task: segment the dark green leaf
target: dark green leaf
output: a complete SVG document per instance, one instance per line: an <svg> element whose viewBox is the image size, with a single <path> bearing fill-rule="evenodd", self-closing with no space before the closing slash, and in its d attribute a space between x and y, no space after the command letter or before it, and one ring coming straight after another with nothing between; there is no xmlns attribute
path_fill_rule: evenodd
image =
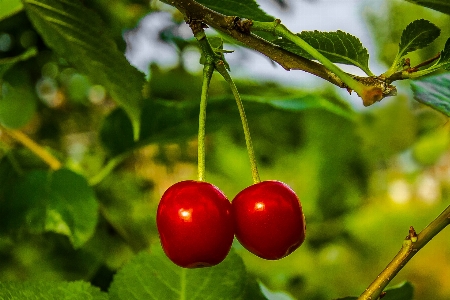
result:
<svg viewBox="0 0 450 300"><path fill-rule="evenodd" d="M1 222L5 222L8 227L12 229L19 228L25 225L31 232L41 233L47 231L51 231L68 236L74 247L77 248L83 245L93 234L97 223L98 205L94 192L85 179L85 178L67 169L61 169L57 171L47 171L39 170L30 172L23 176L16 185L11 188L7 196L6 206Z"/></svg>
<svg viewBox="0 0 450 300"><path fill-rule="evenodd" d="M413 300L414 288L410 282L403 282L403 283L387 289L385 290L386 294L382 299L385 300Z"/></svg>
<svg viewBox="0 0 450 300"><path fill-rule="evenodd" d="M232 250L224 261L218 265L213 267L193 269L180 268L171 262L166 256L160 247L152 247L151 253L145 252L139 254L119 271L114 278L109 291L111 299L162 299L166 300L187 299L191 300L200 299L228 299L233 300L237 299L244 291L246 283L246 272L242 259Z"/></svg>
<svg viewBox="0 0 450 300"><path fill-rule="evenodd" d="M266 14L259 6L255 0L229 0L225 1L209 0L198 0L198 2L215 11L221 13L225 15L234 16L260 21L265 21L269 22L274 20L275 18Z"/></svg>
<svg viewBox="0 0 450 300"><path fill-rule="evenodd" d="M433 76L420 80L412 81L411 86L416 100L433 108L439 111L448 116L450 116L450 73L441 74Z"/></svg>
<svg viewBox="0 0 450 300"><path fill-rule="evenodd" d="M450 68L450 38L448 39L447 40L444 49L441 53L441 55L437 65L438 68L443 68L449 70Z"/></svg>
<svg viewBox="0 0 450 300"><path fill-rule="evenodd" d="M246 286L244 291L238 299L241 300L246 300L250 299L255 300L265 300L269 299L262 293L261 287L255 277L249 274L247 274L247 281Z"/></svg>
<svg viewBox="0 0 450 300"><path fill-rule="evenodd" d="M399 59L408 53L416 50L421 49L427 46L437 38L440 34L440 30L437 26L432 23L428 21L423 19L419 19L412 22L404 29L401 36L401 40L399 46L399 50L397 55L397 59Z"/></svg>
<svg viewBox="0 0 450 300"><path fill-rule="evenodd" d="M119 154L140 146L155 142L159 142L175 140L189 136L193 136L197 132L199 103L185 101L182 103L166 101L149 101L144 104L142 112L141 134L139 142L133 142L132 129L131 125L123 110L117 109L105 118L100 134L101 140L108 150L114 155Z"/></svg>
<svg viewBox="0 0 450 300"><path fill-rule="evenodd" d="M367 49L362 44L358 38L342 31L338 31L334 32L304 31L298 34L297 35L309 44L334 63L339 63L357 66L369 75L373 75L372 74L368 66L369 55ZM290 41L283 39L278 39L273 42L277 44L289 51L306 58L315 59L307 53L307 52Z"/></svg>
<svg viewBox="0 0 450 300"><path fill-rule="evenodd" d="M37 97L27 71L19 68L19 70L13 69L14 73L7 77L0 88L0 124L8 128L19 128L27 124L33 116L37 107Z"/></svg>
<svg viewBox="0 0 450 300"><path fill-rule="evenodd" d="M30 299L53 300L69 299L74 300L108 300L108 294L101 292L99 288L91 286L89 283L81 281L70 282L28 281L23 282L0 282L0 299L10 300L17 299Z"/></svg>
<svg viewBox="0 0 450 300"><path fill-rule="evenodd" d="M112 96L114 100L126 111L132 122L135 140L139 134L140 110L142 95L142 88L145 81L144 74L130 65L123 54L117 48L113 41L107 34L108 28L94 12L86 8L77 0L73 1L55 0L24 0L24 7L31 21L46 43L51 48L85 74L94 82L103 85Z"/></svg>
<svg viewBox="0 0 450 300"><path fill-rule="evenodd" d="M173 141L193 136L197 134L199 103L190 101L176 102L172 101L149 101L144 104L142 113L141 140L135 143L132 137L131 124L121 109L116 110L106 117L100 133L102 141L111 154L116 155L150 143ZM310 95L287 99L276 100L243 95L242 100L246 102L247 112L271 109L276 109L294 113L310 109L322 109L348 119L354 118L352 112L320 96ZM235 101L229 96L218 98L211 98L208 103L207 123L208 130L220 129L224 124L237 121L233 116L238 117Z"/></svg>
<svg viewBox="0 0 450 300"><path fill-rule="evenodd" d="M36 55L37 53L37 49L33 47L26 50L25 52L18 56L0 59L0 78L2 78L5 73L15 64L21 61L27 60L28 59Z"/></svg>
<svg viewBox="0 0 450 300"><path fill-rule="evenodd" d="M447 0L406 0L406 1L417 4L423 6L442 12L450 15L450 2Z"/></svg>
<svg viewBox="0 0 450 300"><path fill-rule="evenodd" d="M23 5L21 0L0 0L0 21L7 18L23 9Z"/></svg>
<svg viewBox="0 0 450 300"><path fill-rule="evenodd" d="M381 298L384 300L412 300L413 298L413 291L414 289L410 282L404 282L403 283L385 290L386 294ZM335 300L355 300L359 298L357 297L346 297L337 299Z"/></svg>

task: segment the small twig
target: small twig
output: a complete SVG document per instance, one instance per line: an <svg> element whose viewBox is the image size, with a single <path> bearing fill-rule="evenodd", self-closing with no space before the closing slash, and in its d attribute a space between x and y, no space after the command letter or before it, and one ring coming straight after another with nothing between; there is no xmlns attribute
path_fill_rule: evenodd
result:
<svg viewBox="0 0 450 300"><path fill-rule="evenodd" d="M361 295L357 300L373 300L378 299L387 285L414 255L422 248L435 236L447 226L450 224L450 205L443 212L424 229L417 235L413 227L410 227L408 235L403 242L401 250L398 253L386 267Z"/></svg>
<svg viewBox="0 0 450 300"><path fill-rule="evenodd" d="M423 67L424 66L428 65L432 63L441 57L441 52L438 53L438 54L431 58L411 68L407 69L407 72L410 73L417 72L419 68Z"/></svg>
<svg viewBox="0 0 450 300"><path fill-rule="evenodd" d="M404 67L408 67L400 71L394 73L388 77L386 77L386 82L391 83L398 80L402 80L414 78L426 75L427 74L436 70L433 66L428 69L420 70L419 69L424 66L428 65L439 59L441 55L440 51L438 54L431 58L413 67L409 66L410 62L409 58L405 59Z"/></svg>
<svg viewBox="0 0 450 300"><path fill-rule="evenodd" d="M49 166L52 170L56 170L60 169L62 165L60 161L49 152L40 145L35 142L29 137L21 131L12 129L4 129L6 133L10 136L15 140L19 142L26 147L31 151Z"/></svg>

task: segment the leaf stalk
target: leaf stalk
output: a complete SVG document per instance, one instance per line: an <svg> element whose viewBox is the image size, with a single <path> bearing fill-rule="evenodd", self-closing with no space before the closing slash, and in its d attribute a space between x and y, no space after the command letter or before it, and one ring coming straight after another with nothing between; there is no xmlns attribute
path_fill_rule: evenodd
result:
<svg viewBox="0 0 450 300"><path fill-rule="evenodd" d="M269 32L277 36L285 38L300 47L317 60L324 66L339 77L344 82L348 88L355 91L363 100L363 103L367 106L381 100L383 97L383 92L380 88L367 86L356 80L333 63L316 49L309 44L297 35L291 32L287 27L283 25L279 19L272 22L266 22L252 21L252 30Z"/></svg>

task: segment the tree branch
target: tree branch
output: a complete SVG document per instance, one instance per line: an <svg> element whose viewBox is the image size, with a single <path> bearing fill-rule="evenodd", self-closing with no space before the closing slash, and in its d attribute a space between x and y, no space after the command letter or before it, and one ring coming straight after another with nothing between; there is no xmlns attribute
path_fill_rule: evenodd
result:
<svg viewBox="0 0 450 300"><path fill-rule="evenodd" d="M280 47L267 41L252 33L245 33L236 26L237 17L233 16L228 16L221 14L206 7L193 0L161 0L164 2L177 8L185 17L186 22L193 20L200 21L220 32L223 33L248 47L253 49L263 54L280 65L287 70L301 70L317 76L324 79L341 88L347 88L342 80L326 68L321 64L302 57L283 49Z"/></svg>
<svg viewBox="0 0 450 300"><path fill-rule="evenodd" d="M403 242L401 250L398 253L382 272L376 278L358 299L359 300L377 300L382 292L389 283L411 258L435 236L443 229L450 224L450 205L443 212L424 229L417 235L412 226L410 229L409 234Z"/></svg>
<svg viewBox="0 0 450 300"><path fill-rule="evenodd" d="M301 70L320 77L341 88L347 88L351 93L351 89L344 82L341 77L337 75L324 65L297 55L282 48L258 36L251 32L252 20L242 19L236 16L227 16L219 13L204 6L193 0L160 0L166 3L177 8L184 16L187 23L192 21L201 22L230 37L242 44L263 54L280 65L287 70ZM345 76L350 77L366 86L363 93L358 92L358 95L362 97L364 106L368 106L383 99L384 97L396 95L396 87L391 85L386 78L378 76L360 77L351 74L345 73Z"/></svg>

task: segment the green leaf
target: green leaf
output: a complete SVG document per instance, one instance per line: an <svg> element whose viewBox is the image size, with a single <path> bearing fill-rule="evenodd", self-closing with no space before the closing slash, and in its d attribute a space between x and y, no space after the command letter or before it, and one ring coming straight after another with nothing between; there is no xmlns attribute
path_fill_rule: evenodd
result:
<svg viewBox="0 0 450 300"><path fill-rule="evenodd" d="M158 299L170 300L187 299L191 300L200 299L234 300L239 298L244 292L246 284L246 272L242 259L232 250L223 262L213 267L193 269L180 268L171 262L166 256L160 247L154 246L150 253L144 252L140 253L120 270L115 276L109 290L110 299Z"/></svg>
<svg viewBox="0 0 450 300"><path fill-rule="evenodd" d="M37 49L34 47L31 48L27 49L25 52L20 55L13 57L11 57L0 59L0 80L6 72L13 66L17 63L28 59L37 55Z"/></svg>
<svg viewBox="0 0 450 300"><path fill-rule="evenodd" d="M0 124L5 127L10 128L19 128L27 124L33 116L37 107L37 101L36 94L28 74L23 70L13 70L14 72L3 84L0 88Z"/></svg>
<svg viewBox="0 0 450 300"><path fill-rule="evenodd" d="M429 106L438 111L450 117L450 73L445 73L438 75L432 76L424 79L418 80L411 82L411 87L414 93L414 98L418 101Z"/></svg>
<svg viewBox="0 0 450 300"><path fill-rule="evenodd" d="M423 19L419 19L412 22L404 29L401 36L401 40L399 46L399 50L397 56L397 61L402 57L408 53L416 50L421 49L427 46L435 40L440 34L440 29L435 25L429 21Z"/></svg>
<svg viewBox="0 0 450 300"><path fill-rule="evenodd" d="M439 11L443 13L448 14L450 15L450 2L447 0L406 0L406 1L423 6Z"/></svg>
<svg viewBox="0 0 450 300"><path fill-rule="evenodd" d="M176 141L197 135L199 103L190 101L177 102L173 101L161 101L155 100L145 102L142 113L141 139L137 142L133 142L131 125L122 110L117 109L105 118L100 134L101 141L112 155L118 155L125 152L150 143ZM310 109L322 109L350 120L354 118L353 112L338 105L321 96L309 95L285 99L269 99L261 97L242 95L242 100L247 103L246 108L247 113L276 109L294 113ZM229 96L209 99L207 117L208 131L222 128L226 124L238 122L238 113L234 99Z"/></svg>
<svg viewBox="0 0 450 300"><path fill-rule="evenodd" d="M266 14L259 6L255 0L229 0L225 1L209 0L198 0L198 2L215 11L225 15L234 16L260 21L265 21L269 22L274 20L275 18L271 16Z"/></svg>
<svg viewBox="0 0 450 300"><path fill-rule="evenodd" d="M19 12L23 9L23 5L21 0L0 0L0 21L9 17Z"/></svg>
<svg viewBox="0 0 450 300"><path fill-rule="evenodd" d="M369 75L373 75L368 66L369 55L367 49L362 44L358 38L348 33L339 30L335 32L322 32L315 30L317 31L304 31L298 34L297 35L310 45L315 48L328 59L335 63L338 63L357 66ZM290 41L282 38L274 41L274 43L289 51L309 59L315 59L301 48Z"/></svg>
<svg viewBox="0 0 450 300"><path fill-rule="evenodd" d="M384 300L413 300L413 293L414 289L410 282L404 282L397 285L389 288L385 290L386 294L381 298ZM346 297L337 299L335 300L355 300L359 298L357 297Z"/></svg>
<svg viewBox="0 0 450 300"><path fill-rule="evenodd" d="M386 294L382 299L385 300L413 300L414 289L411 283L409 282L404 282L397 285L389 288L385 290Z"/></svg>
<svg viewBox="0 0 450 300"><path fill-rule="evenodd" d="M74 247L79 248L93 235L97 223L98 213L98 204L94 192L87 182L84 177L66 169L62 169L55 171L46 171L40 170L32 171L23 176L16 185L11 188L6 198L4 211L0 222L5 222L9 228L14 229L26 226L32 232L39 233L50 231L68 236Z"/></svg>
<svg viewBox="0 0 450 300"><path fill-rule="evenodd" d="M437 68L442 68L448 70L450 70L450 38L448 39L447 39L444 49L441 53L441 55L436 65Z"/></svg>
<svg viewBox="0 0 450 300"><path fill-rule="evenodd" d="M79 0L70 1L58 0L24 0L24 7L31 21L44 40L47 45L72 64L80 71L86 75L94 82L103 85L112 96L114 100L125 110L133 125L133 135L136 140L139 135L140 118L142 95L142 88L145 81L144 74L129 64L124 55L120 52L112 39L107 34L108 28L93 11L82 6Z"/></svg>
<svg viewBox="0 0 450 300"><path fill-rule="evenodd" d="M168 101L147 101L144 105L142 111L141 134L139 142L134 142L132 134L132 127L123 110L117 109L105 118L100 134L100 138L103 144L109 151L112 155L117 155L149 143L178 140L181 138L192 136L196 134L198 126L198 117L199 103L187 101L181 103Z"/></svg>
<svg viewBox="0 0 450 300"><path fill-rule="evenodd" d="M107 300L109 296L105 293L100 291L100 289L92 286L87 282L80 281L70 282L28 281L23 282L0 282L0 299L10 300L17 299L34 299L57 300L62 300L66 299L75 300Z"/></svg>
<svg viewBox="0 0 450 300"><path fill-rule="evenodd" d="M254 276L253 276L249 274L247 276L247 281L246 286L244 291L238 299L241 300L246 300L250 299L255 300L268 300L268 299L264 294L262 290L260 285ZM272 298L276 299L276 296Z"/></svg>

